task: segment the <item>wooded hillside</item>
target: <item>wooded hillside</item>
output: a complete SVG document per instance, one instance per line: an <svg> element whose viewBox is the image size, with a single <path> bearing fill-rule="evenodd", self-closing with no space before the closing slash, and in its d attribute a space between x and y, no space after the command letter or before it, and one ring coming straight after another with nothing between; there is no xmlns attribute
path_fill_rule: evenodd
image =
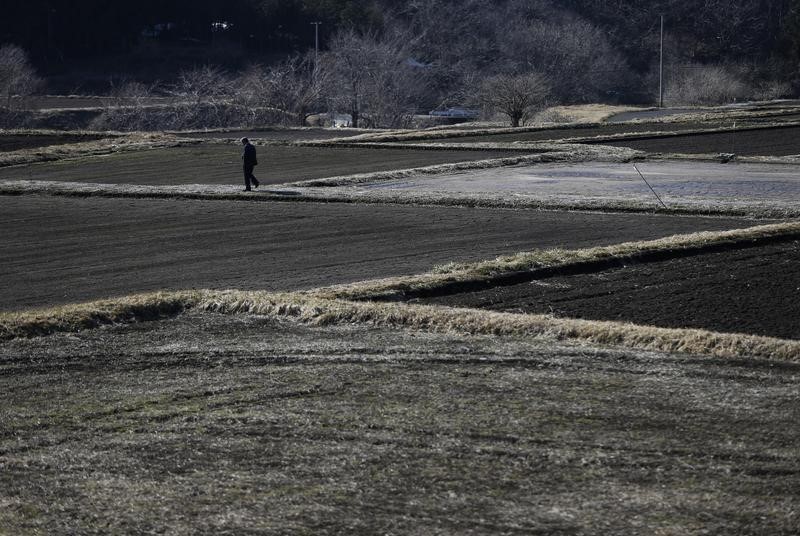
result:
<svg viewBox="0 0 800 536"><path fill-rule="evenodd" d="M733 88L732 97L783 97L798 92L800 57L800 0L491 0L141 0L134 2L111 2L96 0L29 0L25 2L7 2L0 18L0 42L21 45L41 74L65 76L76 71L76 64L87 70L101 64L105 78L137 79L147 75L164 83L184 69L212 64L237 73L254 64L268 65L314 48L314 22L320 22L320 49L326 52L341 34L350 30L378 41L401 41L408 61L428 70L434 87L451 94L472 81L498 75L523 75L534 72L548 76L559 100L567 102L604 101L646 101L651 99L657 70L660 16L665 17L665 57L673 93L698 84L697 79L712 79L717 86Z"/></svg>

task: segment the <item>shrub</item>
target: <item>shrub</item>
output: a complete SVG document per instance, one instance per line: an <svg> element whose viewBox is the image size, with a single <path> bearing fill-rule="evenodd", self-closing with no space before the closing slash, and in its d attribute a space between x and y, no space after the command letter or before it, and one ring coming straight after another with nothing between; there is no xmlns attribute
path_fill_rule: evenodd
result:
<svg viewBox="0 0 800 536"><path fill-rule="evenodd" d="M664 96L666 102L671 105L712 105L726 103L749 97L753 91L742 78L729 69L719 65L688 64L676 67L666 81Z"/></svg>

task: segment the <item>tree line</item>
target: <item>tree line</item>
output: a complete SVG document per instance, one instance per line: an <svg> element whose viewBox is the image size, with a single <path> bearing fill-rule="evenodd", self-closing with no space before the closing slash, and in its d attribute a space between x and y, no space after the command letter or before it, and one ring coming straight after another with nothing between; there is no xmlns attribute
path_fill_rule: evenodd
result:
<svg viewBox="0 0 800 536"><path fill-rule="evenodd" d="M224 31L232 39L254 49L293 52L313 46L314 39L308 25L313 21L321 21L328 36L345 29L380 31L399 22L435 29L458 49L474 44L497 26L517 33L533 21L563 28L579 22L608 36L609 45L637 69L645 67L651 57L659 16L664 15L676 46L675 54L707 63L749 58L790 58L796 60L800 57L800 2L793 0L559 0L149 0L110 2L103 0L29 0L4 4L0 21L0 42L13 43L29 51L36 63L130 50L160 24L159 37L211 42L215 32ZM225 22L228 26L213 26Z"/></svg>
<svg viewBox="0 0 800 536"><path fill-rule="evenodd" d="M31 0L8 7L0 24L0 43L14 43L29 53L33 65L74 57L130 51L145 43L168 46L172 42L189 42L200 48L222 41L247 52L247 63L239 66L221 59L175 70L171 80L116 82L111 89L118 94L170 94L220 112L234 104L281 115L284 122L303 124L308 115L321 111L344 112L359 126L404 126L415 113L461 105L504 113L513 125L524 122L532 110L546 103L617 102L652 103L656 97L661 16L665 22L666 98L669 103L690 104L796 96L800 85L800 0L487 0L197 0L120 2ZM320 55L313 55L314 36L311 22L322 22ZM529 91L522 105L516 93Z"/></svg>

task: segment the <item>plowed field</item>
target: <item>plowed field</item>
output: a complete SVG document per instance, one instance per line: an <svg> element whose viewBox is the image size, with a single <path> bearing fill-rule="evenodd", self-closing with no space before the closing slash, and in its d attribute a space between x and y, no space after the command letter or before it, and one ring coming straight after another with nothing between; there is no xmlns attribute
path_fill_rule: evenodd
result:
<svg viewBox="0 0 800 536"><path fill-rule="evenodd" d="M99 183L153 185L184 184L243 184L240 154L242 145L205 145L151 150L10 168L0 168L0 179L31 179ZM318 147L258 146L259 165L255 170L255 174L263 184L274 184L309 179L425 166L474 160L497 158L520 153L505 151L458 151Z"/></svg>
<svg viewBox="0 0 800 536"><path fill-rule="evenodd" d="M564 317L622 321L673 328L701 328L714 331L748 333L800 340L800 241L708 254L660 262L627 265L594 273L550 277L520 284L423 300L429 303L517 312L553 314Z"/></svg>
<svg viewBox="0 0 800 536"><path fill-rule="evenodd" d="M1 309L21 309L129 294L138 291L200 287L287 290L426 271L437 264L453 261L476 260L537 248L578 247L658 237L695 231L744 227L753 223L745 220L697 218L626 214L600 214L378 205L300 203L253 203L230 201L145 200L24 197L1 197L0 272L4 275L0 295Z"/></svg>

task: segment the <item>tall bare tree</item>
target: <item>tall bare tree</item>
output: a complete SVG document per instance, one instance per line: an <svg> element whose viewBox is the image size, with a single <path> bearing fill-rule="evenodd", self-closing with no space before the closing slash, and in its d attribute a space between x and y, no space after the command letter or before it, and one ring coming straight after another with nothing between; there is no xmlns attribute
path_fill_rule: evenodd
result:
<svg viewBox="0 0 800 536"><path fill-rule="evenodd" d="M0 46L0 93L5 103L5 108L11 109L13 96L26 96L32 93L41 82L29 60L25 51L19 46L8 44Z"/></svg>
<svg viewBox="0 0 800 536"><path fill-rule="evenodd" d="M309 116L325 107L325 99L331 72L323 62L316 61L313 53L301 55L296 55L277 65L270 70L269 77L269 92L275 106L294 116L296 125L304 126Z"/></svg>
<svg viewBox="0 0 800 536"><path fill-rule="evenodd" d="M336 100L338 105L343 106L350 114L352 119L351 126L358 128L364 106L365 96L368 90L368 68L371 62L371 56L375 48L375 40L369 37L365 38L359 35L355 31L349 30L338 34L333 38L329 46L330 50L325 59L329 64L336 77L332 96Z"/></svg>
<svg viewBox="0 0 800 536"><path fill-rule="evenodd" d="M238 119L234 112L234 117L229 116L233 111L231 105L233 94L233 82L231 77L219 67L207 65L180 72L176 84L171 88L171 92L177 100L169 109L171 117L165 121L179 128L199 128L222 125Z"/></svg>
<svg viewBox="0 0 800 536"><path fill-rule="evenodd" d="M497 34L502 48L502 55L512 63L514 71L521 72L535 70L548 76L554 91L563 102L594 102L607 100L619 92L625 91L631 76L630 69L621 55L615 51L599 28L586 21L565 15L558 24L537 21Z"/></svg>
<svg viewBox="0 0 800 536"><path fill-rule="evenodd" d="M231 80L223 70L215 66L206 65L201 67L183 71L179 73L178 80L172 91L175 96L191 102L196 105L205 104L215 104L230 97L231 93Z"/></svg>
<svg viewBox="0 0 800 536"><path fill-rule="evenodd" d="M414 64L412 56L413 39L402 31L386 32L380 36L372 33L360 34L353 31L346 31L335 36L325 57L331 71L332 89L334 100L352 115L352 126L356 127L363 123L371 127L400 127L408 124L416 109L416 104L428 86L428 74L423 66Z"/></svg>

